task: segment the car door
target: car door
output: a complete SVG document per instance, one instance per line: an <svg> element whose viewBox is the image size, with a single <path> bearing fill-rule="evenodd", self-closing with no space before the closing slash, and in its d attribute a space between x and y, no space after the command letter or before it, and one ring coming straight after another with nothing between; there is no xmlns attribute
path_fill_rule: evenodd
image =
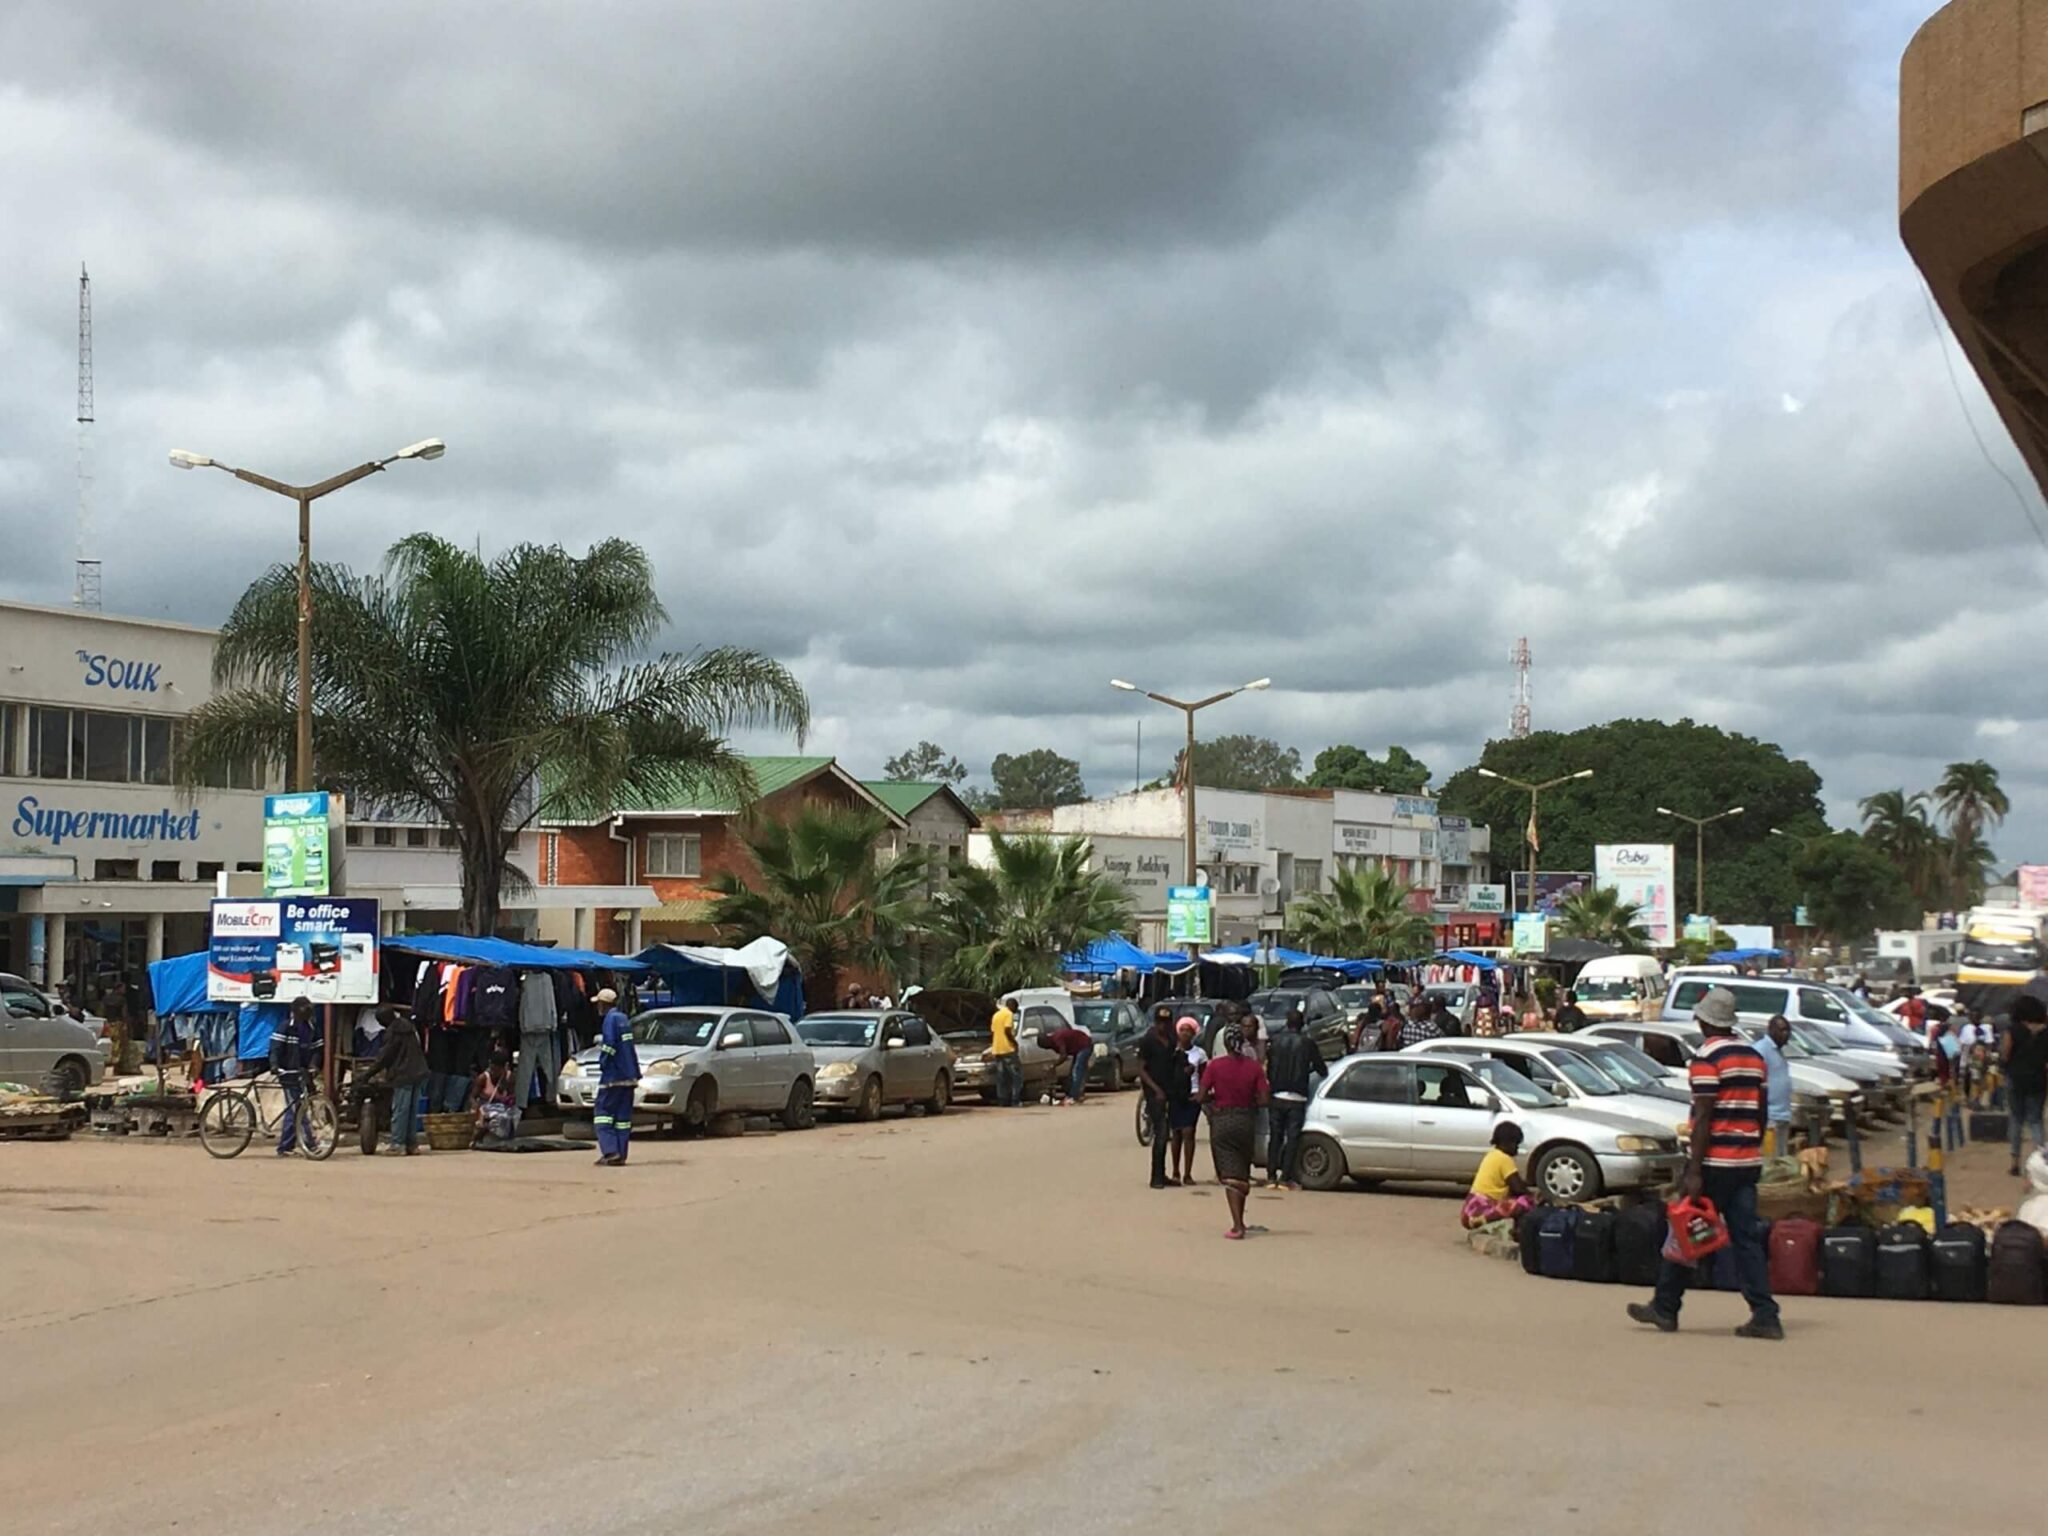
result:
<svg viewBox="0 0 2048 1536"><path fill-rule="evenodd" d="M1469 1182L1488 1147L1495 1117L1490 1091L1451 1061L1423 1058L1414 1065L1415 1115L1413 1137L1414 1171L1420 1176Z"/></svg>
<svg viewBox="0 0 2048 1536"><path fill-rule="evenodd" d="M27 983L11 976L0 982L0 1081L20 1082L34 1088L54 1066L59 1053L51 1047L51 1006L47 999Z"/></svg>
<svg viewBox="0 0 2048 1536"><path fill-rule="evenodd" d="M1349 1172L1361 1175L1393 1175L1410 1173L1414 1167L1413 1140L1416 1113L1412 1102L1414 1065L1411 1061L1384 1059L1355 1061L1317 1098L1317 1129L1333 1135L1343 1147Z"/></svg>
<svg viewBox="0 0 2048 1536"><path fill-rule="evenodd" d="M916 1082L920 1078L928 1090L929 1079L921 1053L912 1048L911 1027L915 1024L921 1032L923 1027L912 1015L891 1013L882 1020L880 1030L884 1097L895 1103L922 1096Z"/></svg>
<svg viewBox="0 0 2048 1536"><path fill-rule="evenodd" d="M750 1014L747 1020L753 1043L750 1051L756 1107L767 1112L779 1111L785 1107L794 1075L794 1051L789 1032L779 1019L766 1014Z"/></svg>
<svg viewBox="0 0 2048 1536"><path fill-rule="evenodd" d="M718 1082L720 1105L747 1112L759 1110L764 1092L764 1070L754 1028L754 1016L742 1013L727 1015L719 1027L720 1048L714 1054L714 1069ZM721 1043L736 1034L742 1037L731 1046Z"/></svg>
<svg viewBox="0 0 2048 1536"><path fill-rule="evenodd" d="M908 1101L922 1101L930 1096L933 1083L949 1069L950 1059L944 1047L924 1023L913 1015L900 1016L906 1044L896 1052L906 1060L904 1098Z"/></svg>

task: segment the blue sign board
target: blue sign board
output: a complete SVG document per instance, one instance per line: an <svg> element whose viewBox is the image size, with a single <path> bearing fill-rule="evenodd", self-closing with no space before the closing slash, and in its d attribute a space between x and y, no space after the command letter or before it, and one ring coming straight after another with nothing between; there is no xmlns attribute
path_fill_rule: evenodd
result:
<svg viewBox="0 0 2048 1536"><path fill-rule="evenodd" d="M210 907L208 998L216 1002L289 1001L301 997L320 1003L376 1003L378 996L378 902L363 898L310 898L273 900L214 899Z"/></svg>

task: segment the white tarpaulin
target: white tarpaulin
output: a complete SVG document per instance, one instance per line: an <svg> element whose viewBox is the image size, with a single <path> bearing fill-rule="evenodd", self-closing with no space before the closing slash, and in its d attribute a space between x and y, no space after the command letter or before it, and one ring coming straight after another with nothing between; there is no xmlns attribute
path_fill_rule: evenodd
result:
<svg viewBox="0 0 2048 1536"><path fill-rule="evenodd" d="M788 960L788 947L780 941L764 936L736 949L715 946L660 944L650 948L673 953L700 965L745 971L757 991L765 998L774 998ZM643 950L641 958L647 958L647 952Z"/></svg>

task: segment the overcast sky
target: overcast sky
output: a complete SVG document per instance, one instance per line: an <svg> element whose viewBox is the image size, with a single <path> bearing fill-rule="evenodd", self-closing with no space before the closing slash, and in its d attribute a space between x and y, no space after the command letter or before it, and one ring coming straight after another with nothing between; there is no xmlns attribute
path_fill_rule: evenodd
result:
<svg viewBox="0 0 2048 1536"><path fill-rule="evenodd" d="M866 774L922 736L984 771L994 753L1049 745L1081 760L1092 792L1129 786L1138 709L1107 678L1192 693L1270 674L1276 685L1205 716L1205 729L1263 731L1299 748L1403 741L1445 776L1507 728L1514 638L1530 637L1539 726L1682 714L1771 739L1820 768L1837 817L1873 788L1927 785L1953 757L1991 757L2016 800L2001 855L2048 855L2045 554L1969 430L2035 495L1951 338L1937 333L1896 229L1896 61L1933 0L1779 3L974 3L386 3L334 6L11 0L0 35L0 596L63 603L71 593L76 270L89 261L96 291L99 516L107 610L214 624L262 566L293 553L290 507L220 476L171 470L173 445L307 481L432 433L451 445L440 464L401 466L318 509L317 553L365 565L413 528L486 545L624 534L650 547L678 646L742 641L785 658L811 690L818 747ZM1167 767L1174 716L1145 713L1145 774Z"/></svg>

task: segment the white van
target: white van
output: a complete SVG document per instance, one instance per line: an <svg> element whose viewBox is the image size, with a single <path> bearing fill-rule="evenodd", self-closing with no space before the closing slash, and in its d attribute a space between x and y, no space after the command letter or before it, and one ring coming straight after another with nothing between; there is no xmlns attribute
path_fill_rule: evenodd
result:
<svg viewBox="0 0 2048 1536"><path fill-rule="evenodd" d="M1579 1007L1593 1022L1634 1022L1654 1020L1662 1014L1667 984L1662 966L1650 955L1624 954L1593 959L1581 969L1572 987Z"/></svg>

